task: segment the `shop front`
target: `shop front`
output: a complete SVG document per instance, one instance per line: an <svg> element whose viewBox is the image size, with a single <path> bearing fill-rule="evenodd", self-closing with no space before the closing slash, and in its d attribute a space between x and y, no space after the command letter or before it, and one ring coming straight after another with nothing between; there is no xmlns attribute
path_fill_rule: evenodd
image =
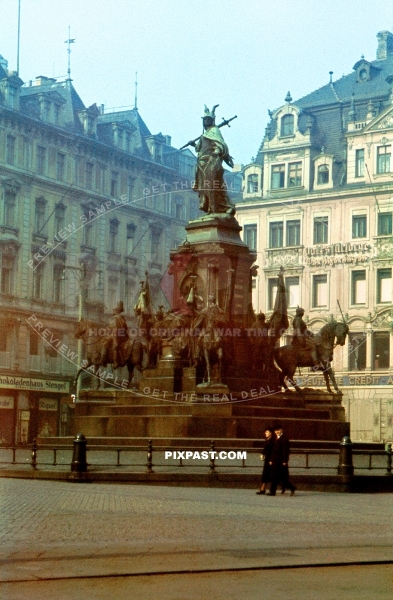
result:
<svg viewBox="0 0 393 600"><path fill-rule="evenodd" d="M7 375L0 374L0 445L18 445L31 444L34 438L41 437L52 437L60 434L61 426L61 400L68 396L70 391L70 379L49 379Z"/></svg>

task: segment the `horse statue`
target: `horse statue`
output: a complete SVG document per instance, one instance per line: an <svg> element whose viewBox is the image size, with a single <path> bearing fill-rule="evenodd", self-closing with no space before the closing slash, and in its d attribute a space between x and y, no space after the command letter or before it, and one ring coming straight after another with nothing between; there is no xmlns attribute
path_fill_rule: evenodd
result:
<svg viewBox="0 0 393 600"><path fill-rule="evenodd" d="M208 385L221 382L221 376L223 357L223 335L221 330L226 324L226 319L224 311L217 306L215 297L212 293L209 297L207 305L199 314L193 326L194 334L199 332L194 351L194 361L195 365L204 364L204 372L203 383ZM212 376L213 367L217 372Z"/></svg>
<svg viewBox="0 0 393 600"><path fill-rule="evenodd" d="M320 366L313 369L322 370L326 386L329 393L332 393L329 377L337 393L341 393L337 385L331 365L333 358L333 350L337 345L344 346L349 329L347 323L339 322L333 321L327 324L313 337ZM301 390L294 380L294 375L297 367L313 367L314 362L309 348L298 349L292 343L275 349L274 354L275 361L281 372L279 376L281 386L287 391L288 387L285 378L295 387L297 392L301 393Z"/></svg>
<svg viewBox="0 0 393 600"><path fill-rule="evenodd" d="M106 330L90 320L84 318L79 321L76 328L75 337L82 340L86 347L86 358L82 366L79 368L75 377L74 384L76 385L81 372L93 367L93 373L97 380L97 385L96 390L100 389L101 378L100 373L100 367L105 367L109 364L114 365L113 347L107 345L108 335ZM125 340L121 350L117 357L117 368L127 366L129 376L128 379L128 388L131 383L135 367L141 372L144 352L143 343L139 340L135 338ZM103 361L103 350L106 346L106 360L104 365Z"/></svg>

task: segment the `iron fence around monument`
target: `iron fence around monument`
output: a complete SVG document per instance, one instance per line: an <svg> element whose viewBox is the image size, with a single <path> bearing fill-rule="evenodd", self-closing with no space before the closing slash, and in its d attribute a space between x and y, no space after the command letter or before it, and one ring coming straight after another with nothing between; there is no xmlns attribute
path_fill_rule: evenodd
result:
<svg viewBox="0 0 393 600"><path fill-rule="evenodd" d="M199 472L226 473L245 471L258 473L262 469L263 463L259 458L261 450L256 448L220 445L213 441L208 445L185 445L173 447L166 444L156 444L150 439L147 445L98 445L86 444L88 470L95 470L112 468L116 471L120 469L136 469L140 472L153 473L155 468L162 473L185 469ZM23 465L34 469L43 468L70 467L73 450L73 444L38 444L34 441L31 447L23 446L0 446L0 465ZM296 448L291 451L290 469L298 473L302 471L312 474L329 471L337 471L339 462L340 448L334 449ZM385 450L368 449L352 449L354 470L376 475L383 471L388 475L392 475L392 464L393 444L387 444ZM246 453L243 457L230 460L220 457L220 452L231 453ZM185 452L196 453L208 452L208 459L184 457ZM176 452L175 457L170 460L164 460L164 453L169 451Z"/></svg>

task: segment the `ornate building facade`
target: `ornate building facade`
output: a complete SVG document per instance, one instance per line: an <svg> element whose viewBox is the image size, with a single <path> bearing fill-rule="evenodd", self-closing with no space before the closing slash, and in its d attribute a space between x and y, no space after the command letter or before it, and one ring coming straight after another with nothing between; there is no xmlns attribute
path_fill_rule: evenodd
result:
<svg viewBox="0 0 393 600"><path fill-rule="evenodd" d="M377 59L369 62L362 56L353 67L352 73L334 81L331 72L329 83L295 102L288 91L283 106L272 112L256 159L244 168L243 200L237 207L238 218L249 246L257 251L259 274L253 281L254 309L268 313L273 309L277 270L284 266L290 313L293 317L298 304L305 309L310 329L317 331L332 318L341 319L339 304L350 329L348 344L335 350L334 365L351 429L353 439L369 441L393 440L393 290L392 286L393 246L392 218L393 214L393 34L384 30L378 34ZM323 379L304 370L299 379L311 386L323 386Z"/></svg>
<svg viewBox="0 0 393 600"><path fill-rule="evenodd" d="M16 73L9 70L6 60L0 57L0 431L0 443L6 444L30 442L37 435L65 434L71 381L76 373L77 342L74 336L75 324L81 310L88 318L105 323L119 299L124 301L127 320L132 323L134 305L140 282L148 271L155 306L167 303L159 284L166 269L171 248L177 247L185 238L184 226L187 221L200 215L197 196L191 190L196 158L189 150L180 151L172 147L170 137L162 134L152 135L136 109L108 113L94 105L85 108L70 79L62 82L42 76L25 85Z"/></svg>

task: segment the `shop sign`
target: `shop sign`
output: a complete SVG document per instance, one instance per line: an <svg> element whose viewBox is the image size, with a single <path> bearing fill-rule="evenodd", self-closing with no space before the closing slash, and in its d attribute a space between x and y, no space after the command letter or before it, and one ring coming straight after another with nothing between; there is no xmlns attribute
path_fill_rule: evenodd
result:
<svg viewBox="0 0 393 600"><path fill-rule="evenodd" d="M0 397L0 409L13 409L14 407L14 398L12 397Z"/></svg>
<svg viewBox="0 0 393 600"><path fill-rule="evenodd" d="M0 389L11 389L48 392L55 393L69 393L70 384L68 381L64 381L45 379L38 379L26 377L10 376L0 375Z"/></svg>
<svg viewBox="0 0 393 600"><path fill-rule="evenodd" d="M57 411L57 400L53 399L48 399L40 398L39 401L39 410L48 411Z"/></svg>
<svg viewBox="0 0 393 600"><path fill-rule="evenodd" d="M357 386L372 386L393 385L393 375L371 375L348 374L344 375L335 375L338 386L344 386L348 387ZM320 387L325 387L325 382L322 375L311 375L309 376L295 377L297 384L301 386Z"/></svg>

